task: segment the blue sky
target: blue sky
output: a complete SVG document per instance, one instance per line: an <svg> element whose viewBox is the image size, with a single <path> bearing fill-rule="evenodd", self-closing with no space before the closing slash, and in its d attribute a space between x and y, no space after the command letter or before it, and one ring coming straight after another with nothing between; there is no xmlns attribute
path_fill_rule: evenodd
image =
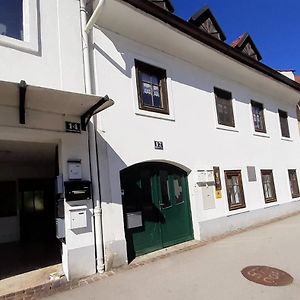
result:
<svg viewBox="0 0 300 300"><path fill-rule="evenodd" d="M175 14L186 20L198 10L204 6L208 5L216 18L227 38L226 42L230 43L244 32L249 32L263 58L262 62L275 69L294 69L300 75L300 0L254 0L250 1L236 0L171 0L175 7Z"/></svg>

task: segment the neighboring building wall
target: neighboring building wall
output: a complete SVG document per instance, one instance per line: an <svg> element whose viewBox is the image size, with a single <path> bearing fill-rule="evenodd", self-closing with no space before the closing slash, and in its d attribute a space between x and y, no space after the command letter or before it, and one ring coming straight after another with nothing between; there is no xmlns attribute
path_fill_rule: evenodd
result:
<svg viewBox="0 0 300 300"><path fill-rule="evenodd" d="M0 36L0 54L1 58L0 67L0 80L18 82L24 79L28 84L71 91L84 92L84 83L82 49L80 29L80 16L79 1L70 0L56 1L24 0L25 5L24 10L24 23L29 22L31 26L24 26L25 35L28 35L28 42L24 42Z"/></svg>
<svg viewBox="0 0 300 300"><path fill-rule="evenodd" d="M299 149L300 143L294 99L289 99L289 93L284 92L286 97L281 98L264 89L263 84L255 90L249 87L248 82L241 83L243 76L235 81L219 75L212 70L206 70L152 48L144 46L107 30L96 29L94 33L95 44L96 94L109 94L116 104L98 118L98 136L103 208L104 239L107 265L118 265L126 262L126 253L119 171L134 164L146 161L165 161L181 166L187 170L192 170L188 176L194 234L196 239L205 239L288 213L300 210L300 198L292 199L289 184L288 169L296 169L300 177L300 162ZM134 60L135 59L166 69L170 112L170 116L138 110ZM201 188L197 184L197 170L212 169L213 166L220 166L222 186L222 198L215 200L215 209L204 210ZM229 212L224 177L224 170L241 170L246 203L246 208ZM236 127L231 129L218 125L215 105L214 86L230 91L233 97L233 108ZM275 203L265 204L260 173L260 169L273 169L277 198ZM264 104L267 135L254 132L250 101L254 100ZM281 137L278 109L287 110L291 139L286 139ZM247 166L255 166L257 181L249 183L247 173ZM154 140L163 141L164 151L154 150ZM228 74L231 67L228 62Z"/></svg>

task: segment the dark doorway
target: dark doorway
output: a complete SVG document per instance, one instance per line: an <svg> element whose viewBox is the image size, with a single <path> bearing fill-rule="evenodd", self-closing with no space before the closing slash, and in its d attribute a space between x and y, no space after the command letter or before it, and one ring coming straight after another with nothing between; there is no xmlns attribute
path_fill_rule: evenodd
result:
<svg viewBox="0 0 300 300"><path fill-rule="evenodd" d="M129 261L140 255L193 239L187 177L187 173L179 168L165 163L143 163L127 168L121 172L121 181L124 217L125 229Z"/></svg>
<svg viewBox="0 0 300 300"><path fill-rule="evenodd" d="M6 200L1 202L0 209L0 224L2 224L0 231L0 279L2 279L23 273L61 263L61 243L56 238L55 209L55 178L58 171L57 144L7 141L0 141L0 177L1 179L0 200Z"/></svg>

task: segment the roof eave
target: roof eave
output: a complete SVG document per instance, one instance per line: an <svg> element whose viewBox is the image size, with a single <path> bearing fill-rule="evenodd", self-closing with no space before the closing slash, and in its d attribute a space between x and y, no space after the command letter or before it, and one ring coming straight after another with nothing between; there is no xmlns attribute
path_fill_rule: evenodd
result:
<svg viewBox="0 0 300 300"><path fill-rule="evenodd" d="M244 54L237 49L235 49L223 42L219 40L207 33L199 29L193 25L174 15L166 11L147 1L133 0L118 0L125 2L142 11L152 16L169 25L177 30L206 45L213 48L218 51L237 61L266 75L300 92L300 84L279 73L275 70L252 58Z"/></svg>

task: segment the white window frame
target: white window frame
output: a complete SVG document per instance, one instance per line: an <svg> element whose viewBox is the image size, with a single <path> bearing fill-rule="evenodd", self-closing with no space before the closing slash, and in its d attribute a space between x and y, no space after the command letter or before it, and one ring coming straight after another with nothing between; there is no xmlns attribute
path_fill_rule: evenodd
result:
<svg viewBox="0 0 300 300"><path fill-rule="evenodd" d="M8 36L0 35L0 45L16 49L22 51L36 53L39 51L38 36L38 25L37 0L23 0L23 40L19 40Z"/></svg>

